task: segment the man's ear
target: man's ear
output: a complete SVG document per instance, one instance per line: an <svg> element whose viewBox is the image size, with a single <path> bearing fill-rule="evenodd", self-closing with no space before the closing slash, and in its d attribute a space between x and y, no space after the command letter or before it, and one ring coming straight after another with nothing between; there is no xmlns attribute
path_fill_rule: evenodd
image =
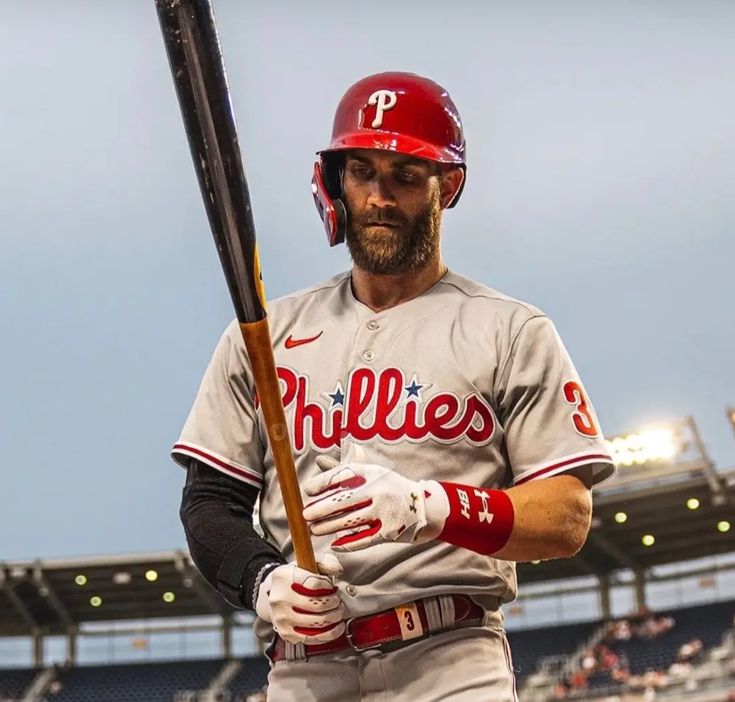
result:
<svg viewBox="0 0 735 702"><path fill-rule="evenodd" d="M446 209L453 200L461 188L464 180L465 174L462 168L456 167L450 169L444 170L441 175L441 205L442 209Z"/></svg>

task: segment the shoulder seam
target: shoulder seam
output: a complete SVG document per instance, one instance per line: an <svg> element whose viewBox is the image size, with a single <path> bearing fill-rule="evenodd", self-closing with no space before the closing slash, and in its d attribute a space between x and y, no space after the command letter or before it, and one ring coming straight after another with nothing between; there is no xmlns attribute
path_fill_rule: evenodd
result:
<svg viewBox="0 0 735 702"><path fill-rule="evenodd" d="M273 302L310 295L314 294L326 289L336 288L337 287L344 282L345 278L349 276L350 272L345 272L335 280L334 277L324 282L313 287L291 292L276 298L274 298Z"/></svg>
<svg viewBox="0 0 735 702"><path fill-rule="evenodd" d="M511 340L507 354L505 359L500 367L497 377L497 382L499 382L502 377L509 362L515 345L519 337L527 324L535 319L549 318L544 313L536 313L527 319L524 320ZM493 398L497 397L497 384L493 389Z"/></svg>
<svg viewBox="0 0 735 702"><path fill-rule="evenodd" d="M495 301L516 305L521 307L532 315L529 319L540 314L528 304L520 300L499 295L494 295L490 292L486 293L470 293L452 281L443 280L442 283L452 287L468 298L483 298Z"/></svg>

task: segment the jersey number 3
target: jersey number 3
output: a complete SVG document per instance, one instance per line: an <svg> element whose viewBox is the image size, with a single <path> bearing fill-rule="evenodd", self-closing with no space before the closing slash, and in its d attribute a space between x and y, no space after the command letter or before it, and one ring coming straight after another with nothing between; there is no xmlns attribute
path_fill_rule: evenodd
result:
<svg viewBox="0 0 735 702"><path fill-rule="evenodd" d="M574 405L576 410L572 416L573 422L576 430L581 434L588 437L594 437L599 435L599 431L593 418L590 411L585 394L580 386L577 382L571 381L565 384L563 388L564 397L567 403Z"/></svg>

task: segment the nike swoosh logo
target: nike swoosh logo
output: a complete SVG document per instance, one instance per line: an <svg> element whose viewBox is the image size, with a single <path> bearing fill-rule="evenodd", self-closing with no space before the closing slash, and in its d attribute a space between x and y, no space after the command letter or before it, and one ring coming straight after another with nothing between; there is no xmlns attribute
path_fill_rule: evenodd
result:
<svg viewBox="0 0 735 702"><path fill-rule="evenodd" d="M285 341L285 346L288 350L302 345L310 343L318 339L324 333L321 330L318 334L312 337L301 339L294 339L291 334Z"/></svg>

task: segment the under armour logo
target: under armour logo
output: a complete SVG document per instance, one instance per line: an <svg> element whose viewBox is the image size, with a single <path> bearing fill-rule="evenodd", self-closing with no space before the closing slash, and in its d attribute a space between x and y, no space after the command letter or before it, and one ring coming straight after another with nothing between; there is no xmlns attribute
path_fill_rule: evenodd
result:
<svg viewBox="0 0 735 702"><path fill-rule="evenodd" d="M397 102L397 94L393 91L381 89L376 91L371 94L368 100L368 105L372 105L376 106L376 114L371 125L374 129L382 126L384 112L388 111L394 108Z"/></svg>
<svg viewBox="0 0 735 702"><path fill-rule="evenodd" d="M485 491L481 490L475 489L474 494L481 499L482 503L482 511L478 515L480 522L485 522L491 523L494 516L493 514L489 513L488 506L489 495Z"/></svg>

